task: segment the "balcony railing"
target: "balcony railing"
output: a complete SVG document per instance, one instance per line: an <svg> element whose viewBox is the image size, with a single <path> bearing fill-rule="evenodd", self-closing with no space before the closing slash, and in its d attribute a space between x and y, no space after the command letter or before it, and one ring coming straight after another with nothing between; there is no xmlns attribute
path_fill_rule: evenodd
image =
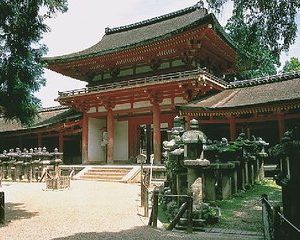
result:
<svg viewBox="0 0 300 240"><path fill-rule="evenodd" d="M73 90L62 92L58 92L59 98L69 97L71 96L90 93L94 92L98 92L116 89L132 87L140 86L169 81L175 80L182 80L183 78L192 77L198 78L202 75L204 76L212 82L219 86L226 88L227 87L227 83L221 79L220 79L209 73L201 69L197 69L195 70L187 71L155 76L134 79L126 81L114 82L106 84L102 84L97 86Z"/></svg>

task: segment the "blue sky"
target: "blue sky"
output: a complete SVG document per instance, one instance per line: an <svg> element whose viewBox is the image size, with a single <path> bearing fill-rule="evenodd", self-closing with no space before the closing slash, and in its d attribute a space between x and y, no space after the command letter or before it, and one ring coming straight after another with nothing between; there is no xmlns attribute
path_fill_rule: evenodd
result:
<svg viewBox="0 0 300 240"><path fill-rule="evenodd" d="M47 45L49 50L47 56L56 56L79 51L91 46L100 40L104 34L105 27L114 27L128 24L154 17L184 8L195 4L198 0L121 0L111 0L107 1L101 0L91 0L85 1L73 0L69 0L69 9L67 13L63 14L58 14L55 18L48 20L47 24L51 27L51 32L45 34L43 42ZM87 83L72 79L45 69L45 77L48 83L39 92L35 94L42 102L43 107L57 106L59 104L53 100L58 97L58 91L63 91L85 87L83 86ZM295 44L291 48L289 53L282 55L282 63L292 56L300 58L300 37L298 37ZM217 16L222 26L231 15L232 6L224 7L223 14ZM297 23L300 27L300 17L298 14Z"/></svg>

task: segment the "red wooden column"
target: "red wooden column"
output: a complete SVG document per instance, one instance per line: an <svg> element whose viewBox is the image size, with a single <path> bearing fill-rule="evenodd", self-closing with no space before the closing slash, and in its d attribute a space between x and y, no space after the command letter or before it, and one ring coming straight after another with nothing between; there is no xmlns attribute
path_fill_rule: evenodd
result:
<svg viewBox="0 0 300 240"><path fill-rule="evenodd" d="M137 131L137 127L134 121L134 120L129 118L128 123L128 145L129 157L136 157L136 145Z"/></svg>
<svg viewBox="0 0 300 240"><path fill-rule="evenodd" d="M58 141L59 147L58 145L59 151L59 152L63 152L64 144L64 137L62 133L59 133L58 137Z"/></svg>
<svg viewBox="0 0 300 240"><path fill-rule="evenodd" d="M112 107L107 107L107 130L108 134L107 151L107 163L109 164L113 163L113 159L114 141L114 117Z"/></svg>
<svg viewBox="0 0 300 240"><path fill-rule="evenodd" d="M154 164L160 164L161 162L161 139L160 120L160 110L159 103L156 101L154 101L153 104L153 140L154 158Z"/></svg>
<svg viewBox="0 0 300 240"><path fill-rule="evenodd" d="M232 117L229 118L230 135L230 140L233 141L236 139L236 122L234 118Z"/></svg>
<svg viewBox="0 0 300 240"><path fill-rule="evenodd" d="M82 127L82 163L87 163L88 161L88 117L86 112L83 112Z"/></svg>
<svg viewBox="0 0 300 240"><path fill-rule="evenodd" d="M285 130L285 124L284 113L280 112L281 113L277 113L278 127L279 136L279 140L283 137Z"/></svg>

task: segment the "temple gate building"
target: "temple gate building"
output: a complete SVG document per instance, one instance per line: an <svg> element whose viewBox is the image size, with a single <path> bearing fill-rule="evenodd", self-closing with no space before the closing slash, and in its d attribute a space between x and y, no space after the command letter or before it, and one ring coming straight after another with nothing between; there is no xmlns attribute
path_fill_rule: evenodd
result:
<svg viewBox="0 0 300 240"><path fill-rule="evenodd" d="M218 22L213 14L208 14L206 9L196 5L185 9L158 17L129 25L115 28L107 28L101 41L86 50L71 54L57 57L47 58L48 68L61 74L87 82L87 88L59 93L58 101L63 105L71 107L83 113L82 124L82 155L83 163L103 163L124 162L137 156L142 151L146 151L148 158L153 151L155 164L161 162L161 141L167 138L167 129L171 128L173 119L176 115L175 105L187 103L195 97L218 92L226 88L226 83L220 78L225 74L234 72L236 55L235 47Z"/></svg>

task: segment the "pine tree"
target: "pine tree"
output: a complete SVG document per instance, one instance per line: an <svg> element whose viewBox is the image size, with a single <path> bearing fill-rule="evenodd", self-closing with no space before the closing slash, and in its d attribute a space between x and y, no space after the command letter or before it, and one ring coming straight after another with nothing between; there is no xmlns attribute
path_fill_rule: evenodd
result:
<svg viewBox="0 0 300 240"><path fill-rule="evenodd" d="M241 73L240 77L244 78L255 77L276 73L276 69L280 64L280 54L289 50L290 46L294 43L297 31L296 15L300 8L300 1L296 0L211 0L207 0L209 7L220 13L226 2L233 2L233 13L226 26L226 30L232 39L236 42L238 49L238 58L237 65Z"/></svg>
<svg viewBox="0 0 300 240"><path fill-rule="evenodd" d="M40 107L40 100L33 95L34 92L39 90L45 83L43 76L43 66L42 57L46 52L48 48L40 43L43 33L50 31L45 22L45 20L54 16L56 12L65 12L67 9L67 0L1 0L0 3L0 92L0 111L3 117L7 119L14 119L19 121L23 124L28 124L32 123L36 116L38 108Z"/></svg>

